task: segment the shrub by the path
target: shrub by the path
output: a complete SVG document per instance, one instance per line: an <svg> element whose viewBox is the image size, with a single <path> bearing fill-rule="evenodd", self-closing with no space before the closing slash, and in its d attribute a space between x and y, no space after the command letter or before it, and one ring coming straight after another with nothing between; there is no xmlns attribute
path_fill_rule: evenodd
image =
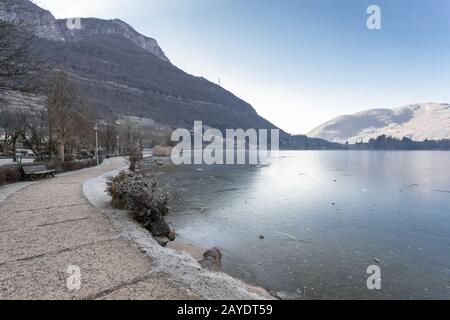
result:
<svg viewBox="0 0 450 320"><path fill-rule="evenodd" d="M150 177L150 175L133 172L121 172L116 177L110 178L107 184L107 192L112 198L112 203L113 207L124 210L129 210L132 214L135 220L141 224L156 237L165 237L170 240L174 240L176 234L170 228L165 221L165 217L169 211L168 206L168 194L160 191L157 186L157 180Z"/></svg>

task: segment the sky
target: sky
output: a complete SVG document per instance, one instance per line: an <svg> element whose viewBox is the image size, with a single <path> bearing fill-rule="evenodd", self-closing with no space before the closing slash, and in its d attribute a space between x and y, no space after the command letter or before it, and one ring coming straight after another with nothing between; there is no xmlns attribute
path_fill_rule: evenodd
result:
<svg viewBox="0 0 450 320"><path fill-rule="evenodd" d="M353 113L373 108L389 108L424 102L450 103L450 0L280 0L71 0L35 0L37 4L51 11L58 18L77 17L120 18L145 35L156 39L173 64L191 74L204 77L221 85L252 105L259 114L291 134L307 133L322 123L340 115ZM371 5L378 5L381 11L381 30L367 29L367 8Z"/></svg>

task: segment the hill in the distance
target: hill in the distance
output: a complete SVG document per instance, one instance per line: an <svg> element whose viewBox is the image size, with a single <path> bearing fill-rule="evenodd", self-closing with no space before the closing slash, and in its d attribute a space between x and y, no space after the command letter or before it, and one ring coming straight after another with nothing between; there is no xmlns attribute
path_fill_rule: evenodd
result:
<svg viewBox="0 0 450 320"><path fill-rule="evenodd" d="M357 113L352 115L347 115L336 118L321 125L309 133L309 136L328 140L333 142L344 143L368 142L372 138L376 138L382 135L388 136L400 139L406 137L416 141L450 139L450 104L423 103L392 109L374 109Z"/></svg>

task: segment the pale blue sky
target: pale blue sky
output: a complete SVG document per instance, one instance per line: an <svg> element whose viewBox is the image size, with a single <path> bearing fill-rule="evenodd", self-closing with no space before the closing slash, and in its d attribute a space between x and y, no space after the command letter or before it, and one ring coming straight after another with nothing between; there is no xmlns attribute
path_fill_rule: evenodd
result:
<svg viewBox="0 0 450 320"><path fill-rule="evenodd" d="M290 133L306 133L318 125L336 116L379 107L395 107L418 102L450 102L450 0L299 0L295 1L233 0L36 0L38 4L52 11L57 18L80 17L120 18L147 36L155 38L173 63L187 72L217 82L220 77L224 87L250 103L260 114ZM382 30L369 31L366 26L366 8L372 4L380 5L382 15Z"/></svg>

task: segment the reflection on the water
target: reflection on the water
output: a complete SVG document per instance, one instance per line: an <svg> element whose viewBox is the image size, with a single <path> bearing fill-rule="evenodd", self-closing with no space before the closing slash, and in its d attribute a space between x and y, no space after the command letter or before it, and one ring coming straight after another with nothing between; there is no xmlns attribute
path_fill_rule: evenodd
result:
<svg viewBox="0 0 450 320"><path fill-rule="evenodd" d="M172 193L170 221L182 239L204 247L219 246L225 254L224 270L232 275L281 293L289 297L302 299L327 298L450 298L450 194L443 191L450 191L450 152L351 152L293 151L280 153L278 166L163 166L159 173L161 183ZM366 285L367 267L378 263L382 272L382 291L369 291Z"/></svg>

